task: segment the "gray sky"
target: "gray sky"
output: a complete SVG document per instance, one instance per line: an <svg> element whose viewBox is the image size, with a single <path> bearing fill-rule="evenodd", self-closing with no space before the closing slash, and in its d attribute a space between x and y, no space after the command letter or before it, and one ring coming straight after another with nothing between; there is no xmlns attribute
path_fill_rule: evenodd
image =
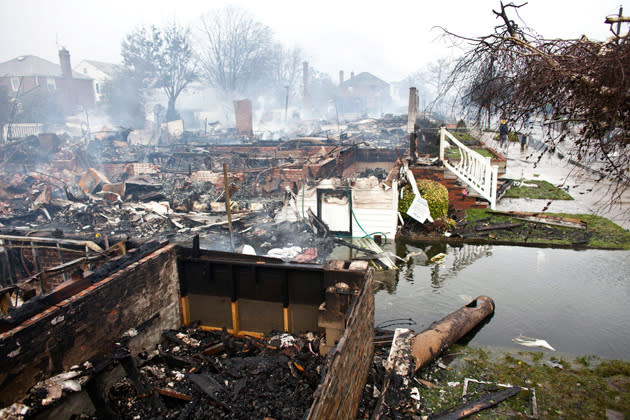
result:
<svg viewBox="0 0 630 420"><path fill-rule="evenodd" d="M313 68L330 74L335 82L340 69L346 73L368 71L387 81L400 80L435 59L460 54L440 40L441 32L433 26L443 26L453 32L468 36L488 35L499 22L491 11L499 8L499 0L452 0L414 1L388 0L376 2L349 0L286 1L280 0L195 1L191 0L104 0L0 0L0 63L22 55L33 54L57 63L57 44L69 48L73 65L85 59L120 63L120 45L125 35L140 25L165 24L175 19L178 23L199 27L199 16L208 11L230 5L246 9L259 21L269 26L274 32L276 39L288 47L301 46ZM618 13L621 0L531 0L518 12L525 23L547 38L577 38L583 34L601 40L610 36L609 27L603 23L605 16ZM625 15L630 14L630 7L624 7Z"/></svg>

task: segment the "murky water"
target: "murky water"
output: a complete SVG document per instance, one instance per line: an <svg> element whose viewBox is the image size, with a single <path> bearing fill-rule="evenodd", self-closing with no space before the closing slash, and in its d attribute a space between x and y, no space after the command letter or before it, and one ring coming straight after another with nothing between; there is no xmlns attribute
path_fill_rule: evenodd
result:
<svg viewBox="0 0 630 420"><path fill-rule="evenodd" d="M399 242L395 250L393 245L386 247L402 258L411 253L419 253L402 265L400 272L376 276L380 283L376 296L376 324L389 325L387 321L398 318L412 318L416 324L409 327L418 332L481 294L490 296L496 303L495 315L474 336L471 343L529 350L512 342L512 338L523 335L547 340L557 351L583 355L597 355L601 357L630 360L630 252L593 250L581 251L541 248L466 245L462 247L412 245ZM447 254L440 263L430 262L429 259L439 253Z"/></svg>

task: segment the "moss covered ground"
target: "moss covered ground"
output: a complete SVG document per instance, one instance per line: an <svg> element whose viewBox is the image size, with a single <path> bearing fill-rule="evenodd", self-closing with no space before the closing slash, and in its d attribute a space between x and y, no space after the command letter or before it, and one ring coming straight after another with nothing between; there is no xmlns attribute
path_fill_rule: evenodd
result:
<svg viewBox="0 0 630 420"><path fill-rule="evenodd" d="M547 244L565 246L577 246L589 248L618 249L630 249L630 232L622 228L604 217L584 214L546 213L544 215L566 217L586 222L586 229L577 229L568 227L554 226L520 220L516 218L493 212L487 209L468 209L466 213L466 226L460 229L460 233L474 233L475 237L495 241L503 241ZM508 223L514 224L513 228L477 231L476 228L484 228L494 225L499 225Z"/></svg>
<svg viewBox="0 0 630 420"><path fill-rule="evenodd" d="M456 345L451 347L445 355L418 372L418 377L435 385L433 388L418 385L421 397L420 406L421 415L428 416L443 412L490 392L504 389L496 384L507 384L529 388L492 408L484 410L470 417L481 419L499 419L534 418L535 412L540 419L606 419L606 408L630 417L630 362L602 359L592 356L573 358L560 358L549 352L540 352L523 351L505 352L492 349ZM486 385L469 381L466 397L462 397L465 378L491 383ZM535 393L535 406L532 397Z"/></svg>

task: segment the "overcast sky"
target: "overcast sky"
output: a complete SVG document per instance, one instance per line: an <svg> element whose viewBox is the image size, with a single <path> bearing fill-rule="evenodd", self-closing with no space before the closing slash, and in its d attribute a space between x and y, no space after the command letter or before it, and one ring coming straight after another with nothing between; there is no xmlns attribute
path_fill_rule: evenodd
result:
<svg viewBox="0 0 630 420"><path fill-rule="evenodd" d="M346 73L368 71L389 82L400 80L434 59L460 54L442 41L437 26L442 26L455 33L473 37L490 33L498 22L491 10L499 8L499 0L389 0L377 1L333 0L299 1L272 0L208 1L176 0L0 0L0 63L22 55L33 54L57 63L58 44L70 50L73 67L84 59L120 63L120 45L125 35L140 25L163 24L173 21L198 28L200 15L214 9L230 5L246 9L259 21L272 29L277 40L288 47L297 46L302 48L312 67L330 74L335 82L341 69ZM531 0L518 12L523 21L545 37L576 38L583 34L601 40L610 36L609 27L602 23L607 15L617 14L623 2L616 0ZM630 6L624 7L625 15L630 14Z"/></svg>

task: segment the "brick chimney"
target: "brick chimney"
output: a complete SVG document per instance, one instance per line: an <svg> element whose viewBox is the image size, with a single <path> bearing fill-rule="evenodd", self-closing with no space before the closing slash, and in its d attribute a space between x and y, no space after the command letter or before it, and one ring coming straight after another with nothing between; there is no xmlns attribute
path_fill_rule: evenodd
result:
<svg viewBox="0 0 630 420"><path fill-rule="evenodd" d="M351 80L353 77L354 79L355 73L352 71L350 75L351 77L350 76Z"/></svg>
<svg viewBox="0 0 630 420"><path fill-rule="evenodd" d="M344 72L345 71L341 70L339 72L339 85L342 85L344 81Z"/></svg>
<svg viewBox="0 0 630 420"><path fill-rule="evenodd" d="M59 59L63 77L67 79L72 79L72 71L70 59L70 53L66 48L62 47L59 51Z"/></svg>

